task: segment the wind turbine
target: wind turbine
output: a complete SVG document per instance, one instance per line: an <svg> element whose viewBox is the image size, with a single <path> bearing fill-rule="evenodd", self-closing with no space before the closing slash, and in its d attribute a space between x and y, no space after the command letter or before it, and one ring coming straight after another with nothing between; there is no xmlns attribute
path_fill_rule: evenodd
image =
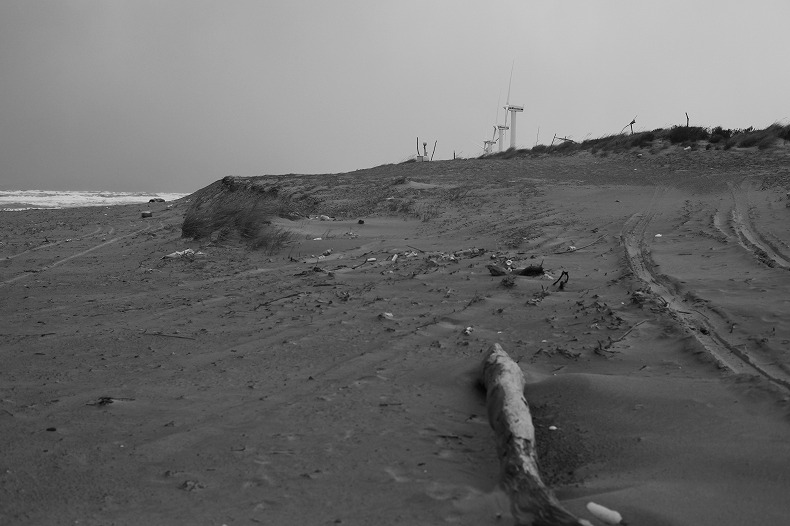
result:
<svg viewBox="0 0 790 526"><path fill-rule="evenodd" d="M500 145L500 152L502 151L501 147L502 141L501 131L500 136L498 140L494 138L497 136L498 125L493 125L493 131L492 136L490 140L486 140L482 143L484 144L483 149L486 155L492 153L493 145L499 141ZM501 99L501 90L497 102L496 109L495 122L498 122L499 115L498 115Z"/></svg>
<svg viewBox="0 0 790 526"><path fill-rule="evenodd" d="M507 114L511 114L511 124L512 128L510 132L510 148L515 148L516 144L516 112L523 112L523 106L510 105L509 101L512 83L512 78L514 66L514 60L513 62L510 77L507 99L504 108L506 112L505 126L504 129L507 129ZM500 153L502 150L502 145L500 142Z"/></svg>

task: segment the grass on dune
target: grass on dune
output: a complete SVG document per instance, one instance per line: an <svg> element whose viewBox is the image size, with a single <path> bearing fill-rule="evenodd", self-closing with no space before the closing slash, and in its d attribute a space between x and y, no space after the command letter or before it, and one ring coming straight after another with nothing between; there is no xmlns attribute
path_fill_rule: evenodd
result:
<svg viewBox="0 0 790 526"><path fill-rule="evenodd" d="M549 145L538 145L528 149L510 149L506 151L481 156L480 159L502 159L549 154L572 154L584 151L604 155L611 153L625 152L635 148L648 149L656 151L675 145L686 147L712 149L750 148L755 146L761 150L769 149L784 141L790 141L790 125L775 123L759 131L751 127L743 129L726 129L719 126L711 128L692 126L675 126L671 128L633 133L621 133L578 142L566 140Z"/></svg>

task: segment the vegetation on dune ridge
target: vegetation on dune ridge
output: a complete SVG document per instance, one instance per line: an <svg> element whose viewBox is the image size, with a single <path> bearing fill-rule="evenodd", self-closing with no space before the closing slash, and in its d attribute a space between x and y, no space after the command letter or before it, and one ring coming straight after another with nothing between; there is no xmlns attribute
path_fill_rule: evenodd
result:
<svg viewBox="0 0 790 526"><path fill-rule="evenodd" d="M242 240L252 249L262 249L273 254L284 246L293 238L291 233L272 225L272 217L289 217L293 212L289 200L281 195L277 186L263 185L251 178L239 178L228 176L193 194L182 225L182 236L197 239L209 238L213 241L222 241L236 238Z"/></svg>
<svg viewBox="0 0 790 526"><path fill-rule="evenodd" d="M775 123L759 131L751 127L743 129L726 129L719 126L711 128L692 126L674 126L668 129L659 128L654 130L634 133L623 133L585 140L581 142L559 139L561 142L524 149L510 149L504 152L482 155L478 159L506 159L547 154L572 154L585 151L605 156L609 153L625 152L635 148L649 149L651 153L656 153L673 145L679 145L685 148L700 149L728 150L734 147L741 148L756 147L762 151L776 146L781 141L790 141L790 125Z"/></svg>

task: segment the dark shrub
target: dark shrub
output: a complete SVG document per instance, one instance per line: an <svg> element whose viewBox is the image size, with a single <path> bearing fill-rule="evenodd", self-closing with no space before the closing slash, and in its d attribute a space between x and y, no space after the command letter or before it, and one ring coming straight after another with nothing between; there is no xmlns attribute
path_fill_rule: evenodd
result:
<svg viewBox="0 0 790 526"><path fill-rule="evenodd" d="M755 134L747 134L738 142L738 146L744 148L748 148L756 145L760 141L760 137Z"/></svg>
<svg viewBox="0 0 790 526"><path fill-rule="evenodd" d="M573 142L569 141L564 141L564 142L555 147L555 151L560 152L568 152L573 149L574 145L575 145Z"/></svg>
<svg viewBox="0 0 790 526"><path fill-rule="evenodd" d="M674 144L692 141L706 140L710 135L706 128L698 127L681 127L675 126L670 130L669 137L671 143Z"/></svg>
<svg viewBox="0 0 790 526"><path fill-rule="evenodd" d="M718 136L727 139L733 136L733 130L728 129L724 129L720 126L712 128L711 133L712 136ZM715 142L712 140L711 138L711 142Z"/></svg>
<svg viewBox="0 0 790 526"><path fill-rule="evenodd" d="M769 148L773 146L776 141L776 137L769 135L762 138L757 144L758 150L764 150Z"/></svg>
<svg viewBox="0 0 790 526"><path fill-rule="evenodd" d="M642 147L642 148L650 146L655 139L654 133L650 132L641 133L634 135L631 141L631 146L636 147Z"/></svg>

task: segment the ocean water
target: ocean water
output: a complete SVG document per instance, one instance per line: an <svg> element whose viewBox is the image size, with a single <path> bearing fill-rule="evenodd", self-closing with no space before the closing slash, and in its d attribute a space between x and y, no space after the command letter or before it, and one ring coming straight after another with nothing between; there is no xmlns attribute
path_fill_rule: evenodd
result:
<svg viewBox="0 0 790 526"><path fill-rule="evenodd" d="M168 202L189 195L185 193L175 193L161 192L157 193L137 192L87 191L57 191L35 190L0 190L0 211L14 211L34 209L55 209L90 206L106 206L124 204L146 203L153 198L161 198Z"/></svg>

